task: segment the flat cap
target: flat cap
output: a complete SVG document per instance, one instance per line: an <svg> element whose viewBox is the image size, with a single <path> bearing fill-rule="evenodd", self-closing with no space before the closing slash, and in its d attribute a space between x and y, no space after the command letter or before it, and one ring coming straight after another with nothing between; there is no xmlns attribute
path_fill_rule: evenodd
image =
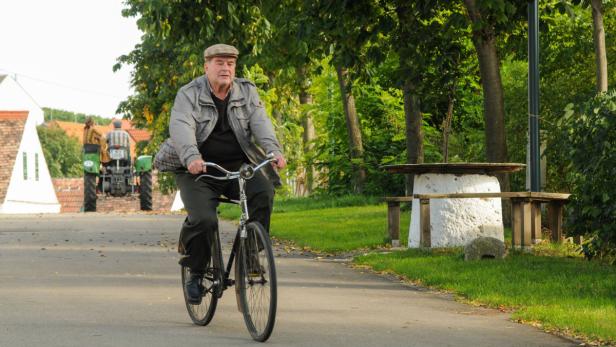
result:
<svg viewBox="0 0 616 347"><path fill-rule="evenodd" d="M233 46L225 44L215 44L205 49L204 54L204 58L208 59L209 58L217 56L228 56L237 58L240 52Z"/></svg>

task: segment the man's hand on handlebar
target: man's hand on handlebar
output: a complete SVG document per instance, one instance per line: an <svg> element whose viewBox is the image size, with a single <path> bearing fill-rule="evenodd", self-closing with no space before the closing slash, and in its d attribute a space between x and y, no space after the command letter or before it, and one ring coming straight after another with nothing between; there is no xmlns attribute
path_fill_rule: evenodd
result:
<svg viewBox="0 0 616 347"><path fill-rule="evenodd" d="M275 154L274 153L274 158L277 160L271 163L274 168L281 169L282 169L287 166L285 165L287 164L285 159L283 155L279 153Z"/></svg>
<svg viewBox="0 0 616 347"><path fill-rule="evenodd" d="M188 168L187 168L190 173L194 175L204 172L206 172L206 168L205 163L202 159L196 159L189 163Z"/></svg>

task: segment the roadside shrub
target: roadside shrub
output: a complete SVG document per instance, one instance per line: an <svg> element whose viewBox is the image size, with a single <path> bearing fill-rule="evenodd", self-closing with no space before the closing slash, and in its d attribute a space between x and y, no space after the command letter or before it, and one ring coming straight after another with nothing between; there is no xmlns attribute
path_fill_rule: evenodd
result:
<svg viewBox="0 0 616 347"><path fill-rule="evenodd" d="M572 200L569 205L568 222L570 232L575 235L586 235L591 237L581 249L587 258L601 258L612 264L616 263L616 91L597 95L579 107L570 104L566 107L564 117L559 120L553 144L551 147L559 162L565 165L566 178L572 188Z"/></svg>

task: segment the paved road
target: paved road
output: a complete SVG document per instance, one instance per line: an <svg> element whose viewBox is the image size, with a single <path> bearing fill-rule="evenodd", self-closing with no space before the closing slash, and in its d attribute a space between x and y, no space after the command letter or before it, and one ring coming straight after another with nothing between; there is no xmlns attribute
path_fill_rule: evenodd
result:
<svg viewBox="0 0 616 347"><path fill-rule="evenodd" d="M145 215L76 214L45 216L0 216L0 346L237 346L254 344L245 328L241 314L237 311L233 291L225 292L212 323L204 328L192 324L185 310L179 279L178 255L175 251L178 230L183 217L178 215ZM276 328L267 344L280 346L573 346L573 342L507 320L507 315L491 310L467 306L453 301L449 296L406 286L376 275L350 268L341 261L316 259L312 257L278 250L279 300ZM223 223L223 239L228 242L233 226Z"/></svg>

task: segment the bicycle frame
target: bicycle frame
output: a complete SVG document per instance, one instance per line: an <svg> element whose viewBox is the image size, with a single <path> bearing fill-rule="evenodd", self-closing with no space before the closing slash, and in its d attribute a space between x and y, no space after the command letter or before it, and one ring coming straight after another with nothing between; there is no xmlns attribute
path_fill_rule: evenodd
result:
<svg viewBox="0 0 616 347"><path fill-rule="evenodd" d="M256 172L266 165L276 160L272 154L269 154L265 160L253 168L253 167L244 163L238 171L229 171L215 163L205 162L204 167L211 167L215 168L224 174L224 176L217 176L206 174L199 175L195 180L196 181L206 177L218 180L227 180L238 179L239 189L239 200L225 199L220 199L218 201L239 204L241 209L241 213L239 226L226 267L224 274L216 274L218 281L223 286L215 286L221 290L217 290L216 297L221 297L224 290L235 284L235 281L229 278L235 257L239 239L245 240L247 237L246 225L249 218L249 214L245 189L246 185L246 181L252 178ZM225 266L220 242L220 238L217 233L212 241L217 242L219 251L218 260L221 270Z"/></svg>

